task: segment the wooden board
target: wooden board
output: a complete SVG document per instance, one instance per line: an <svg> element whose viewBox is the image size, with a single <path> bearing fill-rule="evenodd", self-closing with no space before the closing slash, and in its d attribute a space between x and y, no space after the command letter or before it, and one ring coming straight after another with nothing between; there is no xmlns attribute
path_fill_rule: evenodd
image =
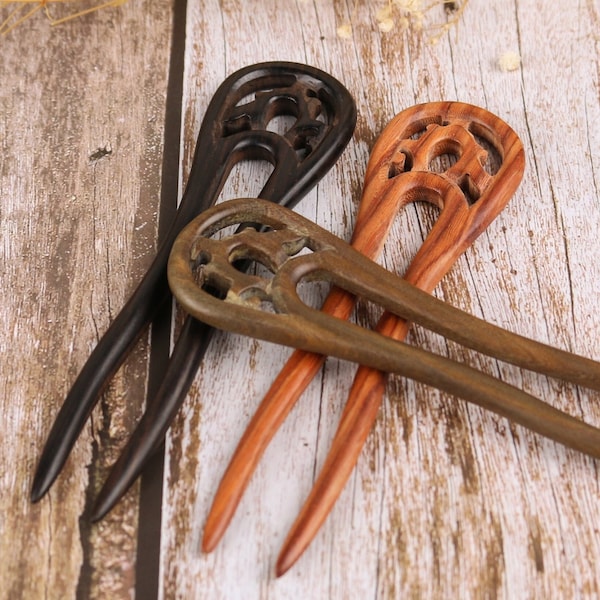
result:
<svg viewBox="0 0 600 600"><path fill-rule="evenodd" d="M200 553L201 530L220 477L251 415L289 351L224 334L217 336L167 441L159 588L162 598L567 597L597 595L599 496L597 462L543 439L492 414L399 377L392 378L379 419L352 478L323 529L297 565L280 580L272 575L277 553L326 456L355 367L330 359L272 442L223 541L212 555ZM102 11L51 29L39 15L2 39L0 196L3 290L0 333L3 431L0 437L0 591L8 598L69 597L131 597L135 588L137 488L105 520L93 527L86 518L94 493L139 415L146 383L147 345L142 343L109 388L51 494L36 506L27 501L34 465L53 418L77 372L152 258L156 233L171 14L169 4L132 0L119 9ZM264 60L290 60L312 64L340 78L356 98L359 114L355 136L337 166L299 206L300 212L347 239L351 233L369 151L384 125L404 107L431 100L459 100L484 106L511 124L524 141L527 163L525 178L512 202L438 287L438 297L513 331L600 359L600 252L596 235L600 228L600 5L593 1L556 7L540 0L500 3L470 0L458 26L432 45L429 30L379 32L374 15L383 2L297 1L257 0L253 2L202 0L187 7L182 180L186 180L198 128L209 99L223 78L241 66ZM598 395L481 357L416 328L409 341L476 366L599 426ZM402 273L435 218L435 210L421 205L398 216L382 262ZM258 190L264 166L237 171L222 195L231 197ZM500 70L498 58L509 50L521 55L520 69ZM449 16L438 6L426 14L426 23L441 23ZM335 29L350 18L354 25L351 39L340 39ZM374 315L361 305L358 320L373 325Z"/></svg>
<svg viewBox="0 0 600 600"><path fill-rule="evenodd" d="M93 498L117 452L138 417L145 393L147 342L140 343L131 362L114 378L49 497L37 505L30 505L29 496L34 467L54 417L78 371L146 268L155 253L171 13L148 1L142 9L132 2L117 12L108 10L51 29L40 13L2 39L0 78L2 159L1 164L2 305L1 318L2 368L0 410L5 424L0 439L0 554L2 558L0 596L7 598L57 598L86 597L101 592L111 597L128 597L134 583L137 517L137 494L131 494L106 521L93 528L88 518Z"/></svg>

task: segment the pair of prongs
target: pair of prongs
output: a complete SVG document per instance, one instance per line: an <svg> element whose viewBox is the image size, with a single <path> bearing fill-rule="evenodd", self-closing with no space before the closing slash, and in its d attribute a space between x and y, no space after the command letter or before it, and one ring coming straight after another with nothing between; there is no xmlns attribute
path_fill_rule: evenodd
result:
<svg viewBox="0 0 600 600"><path fill-rule="evenodd" d="M348 90L332 76L316 68L296 63L272 62L248 66L232 74L219 86L206 111L198 137L192 168L176 217L165 235L151 266L131 297L103 336L80 372L54 422L38 464L32 487L32 500L37 501L46 493L61 470L86 421L99 399L101 391L125 358L138 337L165 304L171 301L166 275L168 258L172 244L183 227L202 211L214 204L234 167L243 162L260 160L270 162L273 168L260 193L261 198L293 207L331 168L352 136L356 120L356 107ZM159 446L189 389L211 338L211 329L191 318L184 321L158 390L148 398L145 412L100 491L92 515L92 519L100 519L113 507L136 479L151 455ZM282 123L288 126L281 132Z"/></svg>
<svg viewBox="0 0 600 600"><path fill-rule="evenodd" d="M600 431L509 385L469 367L400 342L412 321L466 346L515 365L600 390L600 363L507 332L450 306L428 294L454 262L503 208L521 181L524 165L523 149L519 139L509 126L486 110L452 102L421 105L400 113L388 126L375 145L367 171L364 192L351 246L291 211L257 200L235 200L216 207L196 218L176 239L169 262L168 277L173 293L187 312L211 326L298 348L267 395L243 437L217 492L204 532L203 548L210 551L221 537L268 442L327 355L360 363L360 368L323 470L283 547L275 571L283 574L303 552L328 514L350 474L374 420L385 386L385 373L398 373L485 407L539 433L595 457L600 457ZM441 207L440 217L402 280L369 260L378 254L398 207L415 200L426 200ZM387 309L375 332L345 322L358 295ZM335 286L321 313L303 303L296 290L300 281L326 280ZM210 237L223 228L247 222L261 224L264 231L244 230L218 240ZM260 262L273 276L244 275L235 267L241 260ZM443 173L430 168L440 157L449 155L456 160ZM493 171L485 166L490 154L496 164Z"/></svg>

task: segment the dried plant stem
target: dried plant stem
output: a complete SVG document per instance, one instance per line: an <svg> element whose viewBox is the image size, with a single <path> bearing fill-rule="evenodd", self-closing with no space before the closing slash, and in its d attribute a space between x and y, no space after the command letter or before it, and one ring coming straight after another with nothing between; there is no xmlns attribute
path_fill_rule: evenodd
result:
<svg viewBox="0 0 600 600"><path fill-rule="evenodd" d="M0 8L10 5L15 5L8 15L0 24L0 35L5 35L31 17L40 10L43 9L47 18L51 25L57 25L99 10L106 8L120 6L128 0L107 0L102 3L73 13L56 19L51 16L48 6L52 3L73 4L82 0L17 0L15 1L6 1L0 2ZM29 10L23 11L29 5L33 6Z"/></svg>
<svg viewBox="0 0 600 600"><path fill-rule="evenodd" d="M470 0L463 0L459 2L450 2L446 0L434 0L424 6L423 0L388 0L375 12L375 19L381 32L386 33L396 28L407 30L410 26L417 31L427 30L433 32L428 41L434 44L453 27L457 25L465 10ZM425 15L432 9L441 5L444 6L448 12L453 14L445 23L424 26ZM352 31L352 25L356 20L356 16L359 0L355 0L350 20L338 27L338 37L347 38L351 37Z"/></svg>

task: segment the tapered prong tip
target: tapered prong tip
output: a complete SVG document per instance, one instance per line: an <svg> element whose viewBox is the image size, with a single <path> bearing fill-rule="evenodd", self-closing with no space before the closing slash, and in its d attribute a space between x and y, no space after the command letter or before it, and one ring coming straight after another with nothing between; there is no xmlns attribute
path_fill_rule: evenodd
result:
<svg viewBox="0 0 600 600"><path fill-rule="evenodd" d="M236 486L233 494L228 494L223 489L223 481L215 496L212 506L206 519L201 546L202 552L209 553L214 550L224 535L233 516L238 503L245 486ZM228 487L227 490L231 491Z"/></svg>
<svg viewBox="0 0 600 600"><path fill-rule="evenodd" d="M31 489L30 497L31 503L38 503L48 491L54 480L54 478L47 471L38 469L35 474Z"/></svg>
<svg viewBox="0 0 600 600"><path fill-rule="evenodd" d="M205 526L201 546L202 552L209 553L215 549L225 531L226 525L224 525L211 519L212 514L210 514Z"/></svg>
<svg viewBox="0 0 600 600"><path fill-rule="evenodd" d="M285 545L282 549L278 557L275 567L275 573L276 577L281 577L294 565L302 553L297 547Z"/></svg>
<svg viewBox="0 0 600 600"><path fill-rule="evenodd" d="M204 553L209 553L213 551L216 544L216 542L209 534L208 536L205 530L201 543L201 551Z"/></svg>
<svg viewBox="0 0 600 600"><path fill-rule="evenodd" d="M112 507L110 506L106 507L104 503L100 503L96 502L91 513L90 517L91 523L95 523L103 519Z"/></svg>
<svg viewBox="0 0 600 600"><path fill-rule="evenodd" d="M32 485L31 495L30 493L30 499L32 503L36 503L40 501L43 496L44 496L45 492L44 490L39 489L39 486L35 486L35 483L33 487Z"/></svg>
<svg viewBox="0 0 600 600"><path fill-rule="evenodd" d="M93 523L97 522L104 518L115 506L126 492L128 488L122 485L122 480L119 479L115 480L111 473L101 489L95 501L90 518Z"/></svg>

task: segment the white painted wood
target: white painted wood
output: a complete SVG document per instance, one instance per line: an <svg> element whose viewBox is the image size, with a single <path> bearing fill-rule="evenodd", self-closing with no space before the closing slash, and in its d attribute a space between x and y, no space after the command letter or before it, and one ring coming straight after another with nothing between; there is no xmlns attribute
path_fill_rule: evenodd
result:
<svg viewBox="0 0 600 600"><path fill-rule="evenodd" d="M201 370L184 415L170 436L171 455L178 464L179 481L168 479L163 530L164 597L280 598L517 597L597 593L595 524L599 516L597 473L593 462L480 409L399 378L393 378L383 409L356 471L325 526L298 564L279 581L272 574L278 550L326 455L354 370L352 366L332 360L306 393L272 443L221 545L208 557L199 551L202 529L217 483L252 413L289 351L223 334ZM600 214L597 181L600 142L594 124L598 114L598 41L593 24L599 8L591 3L559 10L539 1L501 4L470 1L459 28L434 46L415 31L382 35L371 20L378 3L358 3L352 40L339 40L335 29L349 13L346 4L335 2L205 2L190 8L192 64L199 65L188 90L186 137L196 128L211 90L234 69L259 60L303 60L336 75L355 95L360 113L356 135L340 162L299 210L344 237L349 238L370 147L385 124L404 107L428 100L454 99L482 105L508 121L523 138L527 151L528 172L512 203L452 271L436 293L446 300L511 330L597 357L600 321L595 309L600 254L594 235ZM599 425L598 396L470 354L423 331L415 331L411 341L483 368ZM385 264L401 273L435 216L428 207L410 208L398 220L384 256ZM497 59L507 50L520 53L523 67L510 73L500 70Z"/></svg>

